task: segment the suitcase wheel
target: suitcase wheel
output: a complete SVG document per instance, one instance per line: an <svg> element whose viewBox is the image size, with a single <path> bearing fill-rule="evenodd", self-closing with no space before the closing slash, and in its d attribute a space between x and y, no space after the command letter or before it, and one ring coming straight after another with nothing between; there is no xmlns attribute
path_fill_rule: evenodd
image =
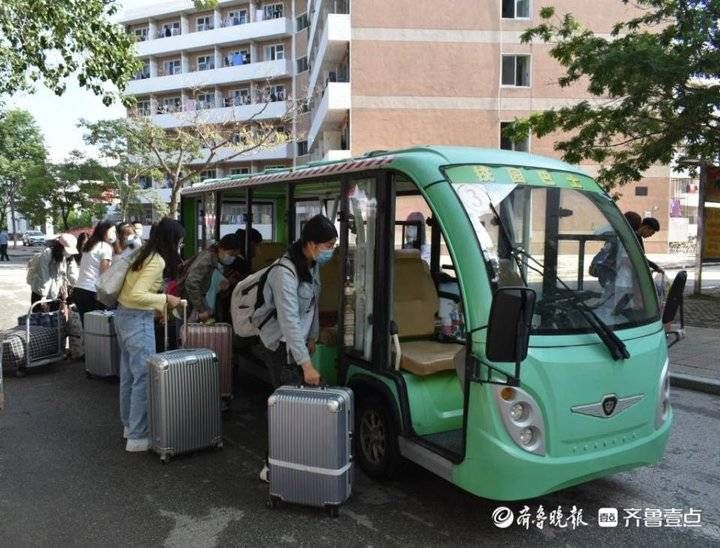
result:
<svg viewBox="0 0 720 548"><path fill-rule="evenodd" d="M329 517L333 518L337 518L339 515L339 506L337 505L327 505L326 507Z"/></svg>
<svg viewBox="0 0 720 548"><path fill-rule="evenodd" d="M170 459L170 455L161 455L160 458L160 462L163 464L165 464L169 463Z"/></svg>
<svg viewBox="0 0 720 548"><path fill-rule="evenodd" d="M267 508L272 509L278 508L280 506L280 502L281 502L279 497L270 495L266 503Z"/></svg>
<svg viewBox="0 0 720 548"><path fill-rule="evenodd" d="M93 376L90 372L86 370L85 373L86 378L91 379L93 378Z"/></svg>

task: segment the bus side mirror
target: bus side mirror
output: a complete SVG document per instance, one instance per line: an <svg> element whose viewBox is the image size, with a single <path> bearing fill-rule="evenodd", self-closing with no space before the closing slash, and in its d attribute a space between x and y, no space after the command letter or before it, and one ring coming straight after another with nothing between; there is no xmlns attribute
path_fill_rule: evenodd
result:
<svg viewBox="0 0 720 548"><path fill-rule="evenodd" d="M535 290L523 287L505 287L496 290L492 302L488 326L486 346L486 355L489 360L496 362L513 362L518 364L526 358L528 350L530 332L536 297Z"/></svg>

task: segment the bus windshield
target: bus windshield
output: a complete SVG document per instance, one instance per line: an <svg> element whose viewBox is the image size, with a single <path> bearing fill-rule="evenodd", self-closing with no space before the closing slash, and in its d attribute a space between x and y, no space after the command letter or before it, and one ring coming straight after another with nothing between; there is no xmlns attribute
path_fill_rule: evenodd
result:
<svg viewBox="0 0 720 548"><path fill-rule="evenodd" d="M598 192L580 189L505 183L453 183L453 187L469 217L485 259L491 283L495 287L526 285L537 291L537 301L533 324L533 332L550 334L588 332L591 328L588 317L589 312L613 330L654 322L658 316L658 304L645 260L625 219L608 198Z"/></svg>

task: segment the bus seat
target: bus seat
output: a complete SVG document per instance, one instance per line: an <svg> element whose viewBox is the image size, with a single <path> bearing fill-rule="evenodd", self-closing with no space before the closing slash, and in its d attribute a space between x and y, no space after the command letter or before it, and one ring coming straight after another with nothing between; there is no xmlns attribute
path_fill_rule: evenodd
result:
<svg viewBox="0 0 720 548"><path fill-rule="evenodd" d="M393 316L397 325L400 338L417 337L430 337L434 335L435 329L435 316L438 309L438 298L435 286L426 263L421 259L419 251L415 249L396 250L394 258L394 289Z"/></svg>
<svg viewBox="0 0 720 548"><path fill-rule="evenodd" d="M252 261L252 271L256 272L269 265L283 254L287 247L283 242L260 242L255 249L255 255Z"/></svg>
<svg viewBox="0 0 720 548"><path fill-rule="evenodd" d="M455 357L464 350L464 346L459 344L449 343L443 343L435 341L423 340L401 342L402 358L401 356L400 368L416 375L423 376L447 370L455 370Z"/></svg>
<svg viewBox="0 0 720 548"><path fill-rule="evenodd" d="M438 309L438 295L427 264L422 260L418 250L399 250L395 252L394 265L394 293L393 316L398 327L401 355L400 368L414 374L423 376L447 370L454 370L454 356L463 349L463 345L437 342L427 339L435 335L435 316ZM401 340L405 338L422 338L427 340Z"/></svg>

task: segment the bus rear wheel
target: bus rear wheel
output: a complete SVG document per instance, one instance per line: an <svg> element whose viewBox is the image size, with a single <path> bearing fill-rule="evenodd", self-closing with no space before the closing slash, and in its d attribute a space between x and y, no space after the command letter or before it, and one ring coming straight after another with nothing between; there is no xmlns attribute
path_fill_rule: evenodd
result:
<svg viewBox="0 0 720 548"><path fill-rule="evenodd" d="M360 399L358 411L356 415L355 454L359 464L363 471L373 479L382 480L390 479L396 476L401 460L398 445L398 433L396 424L385 402L379 397L373 395Z"/></svg>

